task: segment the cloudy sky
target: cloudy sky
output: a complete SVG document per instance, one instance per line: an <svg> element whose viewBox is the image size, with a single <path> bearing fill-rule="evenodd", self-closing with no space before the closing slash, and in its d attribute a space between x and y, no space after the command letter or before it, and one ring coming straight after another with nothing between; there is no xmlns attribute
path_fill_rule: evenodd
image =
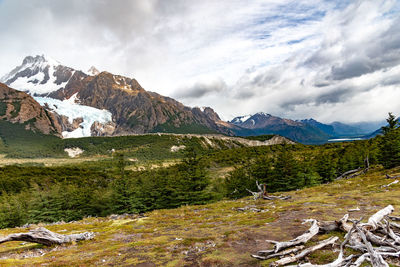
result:
<svg viewBox="0 0 400 267"><path fill-rule="evenodd" d="M315 118L323 122L341 121L346 122L383 120L389 111L400 115L400 1L390 0L333 1L313 0L302 1L294 0L130 0L0 0L0 77L21 63L26 55L45 54L68 66L84 70L93 65L99 69L136 78L145 89L173 97L187 105L194 106L211 106L225 119L261 111L294 119Z"/></svg>

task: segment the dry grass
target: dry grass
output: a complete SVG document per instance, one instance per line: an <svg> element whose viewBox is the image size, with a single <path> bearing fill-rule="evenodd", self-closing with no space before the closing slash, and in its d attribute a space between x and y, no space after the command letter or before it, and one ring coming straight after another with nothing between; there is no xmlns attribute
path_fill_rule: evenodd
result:
<svg viewBox="0 0 400 267"><path fill-rule="evenodd" d="M8 165L23 164L38 164L46 166L57 166L69 164L75 164L84 162L89 161L95 161L107 159L111 159L110 158L109 156L95 156L87 157L65 158L6 158L6 155L2 154L0 154L0 167Z"/></svg>
<svg viewBox="0 0 400 267"><path fill-rule="evenodd" d="M395 214L400 215L400 185L396 184L387 188L380 187L392 181L385 178L383 170L377 169L366 175L349 180L343 180L329 184L286 193L293 197L288 201L277 200L273 201L253 201L250 197L233 201L224 200L217 203L198 206L185 206L176 209L155 211L145 214L145 218L127 217L115 219L105 218L88 218L78 222L47 226L50 230L63 233L90 231L96 232L96 239L75 244L48 248L33 244L22 244L18 242L5 243L0 246L0 266L26 265L75 266L110 265L123 266L268 266L269 262L258 261L250 257L250 253L270 247L265 239L282 240L289 239L302 233L309 226L300 224L302 219L309 218L328 220L341 218L348 210L358 206L362 210L350 214L352 218L357 218L362 214L368 216L390 203L395 207ZM322 250L309 256L313 263L325 263L336 257L330 250ZM236 208L253 205L265 212L239 212ZM0 235L23 231L27 229L2 229ZM315 241L326 236L318 236Z"/></svg>

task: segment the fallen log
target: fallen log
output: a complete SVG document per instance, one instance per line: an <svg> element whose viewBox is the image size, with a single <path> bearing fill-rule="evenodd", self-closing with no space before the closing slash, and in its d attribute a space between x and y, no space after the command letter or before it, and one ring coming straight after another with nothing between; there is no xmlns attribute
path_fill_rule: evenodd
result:
<svg viewBox="0 0 400 267"><path fill-rule="evenodd" d="M267 242L275 244L274 247L274 253L276 253L286 248L292 247L297 245L304 244L319 232L319 228L317 220L311 219L312 220L307 220L304 222L312 222L311 226L305 233L298 237L289 241L283 242L279 242L271 240L266 240Z"/></svg>
<svg viewBox="0 0 400 267"><path fill-rule="evenodd" d="M3 238L0 238L0 244L11 241L22 241L36 243L46 245L46 246L57 245L79 241L92 239L94 236L94 232L88 232L77 234L64 235L52 232L45 228L42 227L31 230L26 233L19 233L11 234Z"/></svg>
<svg viewBox="0 0 400 267"><path fill-rule="evenodd" d="M389 205L383 209L380 210L373 215L368 219L368 223L362 227L366 227L373 231L377 229L379 227L379 223L384 217L389 215L390 214L394 211L394 209L392 205Z"/></svg>
<svg viewBox="0 0 400 267"><path fill-rule="evenodd" d="M393 221L400 221L400 217L392 216L388 216L389 219Z"/></svg>
<svg viewBox="0 0 400 267"><path fill-rule="evenodd" d="M367 156L364 160L364 168L360 167L356 169L350 170L344 173L338 177L337 176L336 180L346 178L346 179L350 179L360 175L363 174L367 173L369 171L370 167L369 161L369 157Z"/></svg>
<svg viewBox="0 0 400 267"><path fill-rule="evenodd" d="M389 179L395 179L400 178L400 175L392 176L391 176L387 174L386 173L386 178Z"/></svg>
<svg viewBox="0 0 400 267"><path fill-rule="evenodd" d="M321 240L318 244L303 250L300 253L293 256L289 256L281 259L270 264L272 265L269 266L280 266L295 262L303 258L309 254L317 250L329 245L333 245L339 238L335 236L336 237L331 237L322 241Z"/></svg>
<svg viewBox="0 0 400 267"><path fill-rule="evenodd" d="M360 171L361 170L363 169L361 167L359 168L347 171L342 174L335 179L338 180L339 180L344 178L350 175Z"/></svg>
<svg viewBox="0 0 400 267"><path fill-rule="evenodd" d="M338 259L331 263L319 265L311 264L313 263L308 263L293 265L288 265L288 267L337 267L348 266L353 258L357 256L354 255L351 255L347 257L342 259Z"/></svg>
<svg viewBox="0 0 400 267"><path fill-rule="evenodd" d="M400 181L398 180L396 180L386 185L382 185L382 188L385 188L390 186L394 184L396 184Z"/></svg>
<svg viewBox="0 0 400 267"><path fill-rule="evenodd" d="M289 249L276 253L274 253L274 250L270 250L260 251L257 252L257 255L252 255L252 257L263 260L267 260L267 259L285 256L289 254L297 253L299 251L305 248L302 244L301 246L297 246L293 248Z"/></svg>
<svg viewBox="0 0 400 267"><path fill-rule="evenodd" d="M291 199L291 196L287 196L281 195L279 196L265 195L262 198L265 200L274 200L278 199L281 200L286 200Z"/></svg>

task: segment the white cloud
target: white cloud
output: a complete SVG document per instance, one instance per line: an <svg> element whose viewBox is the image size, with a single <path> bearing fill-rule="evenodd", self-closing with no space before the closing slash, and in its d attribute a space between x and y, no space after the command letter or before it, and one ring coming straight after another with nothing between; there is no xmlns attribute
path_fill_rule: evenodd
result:
<svg viewBox="0 0 400 267"><path fill-rule="evenodd" d="M86 69L93 65L100 69L136 78L145 89L174 97L188 105L199 106L212 106L224 119L230 119L234 116L262 111L277 115L298 118L313 117L327 122L335 120L350 121L382 119L389 110L400 114L400 107L389 94L396 95L399 87L400 41L400 34L396 27L399 19L399 5L395 0L381 1L357 1L349 4L345 1L243 0L207 1L181 0L168 1L156 0L143 1L105 0L35 0L31 1L15 0L3 0L0 4L0 28L2 35L0 46L0 76L18 64L25 55L45 53L71 67Z"/></svg>

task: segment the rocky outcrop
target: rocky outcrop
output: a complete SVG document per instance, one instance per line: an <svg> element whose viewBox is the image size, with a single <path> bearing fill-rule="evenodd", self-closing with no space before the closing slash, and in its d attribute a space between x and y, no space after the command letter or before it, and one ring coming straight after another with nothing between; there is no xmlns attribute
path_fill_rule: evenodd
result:
<svg viewBox="0 0 400 267"><path fill-rule="evenodd" d="M61 137L62 128L57 115L45 109L28 94L11 88L4 84L0 83L0 119L14 123L25 124L25 129L46 134L53 134Z"/></svg>
<svg viewBox="0 0 400 267"><path fill-rule="evenodd" d="M83 122L83 118L81 117L73 119L71 123L69 119L69 118L63 115L58 115L60 116L57 116L58 121L61 126L63 132L68 131L66 132L71 132L75 130L81 126L79 125Z"/></svg>
<svg viewBox="0 0 400 267"><path fill-rule="evenodd" d="M116 128L116 124L112 122L105 123L103 124L97 121L93 123L91 127L91 132L92 136L113 136Z"/></svg>

